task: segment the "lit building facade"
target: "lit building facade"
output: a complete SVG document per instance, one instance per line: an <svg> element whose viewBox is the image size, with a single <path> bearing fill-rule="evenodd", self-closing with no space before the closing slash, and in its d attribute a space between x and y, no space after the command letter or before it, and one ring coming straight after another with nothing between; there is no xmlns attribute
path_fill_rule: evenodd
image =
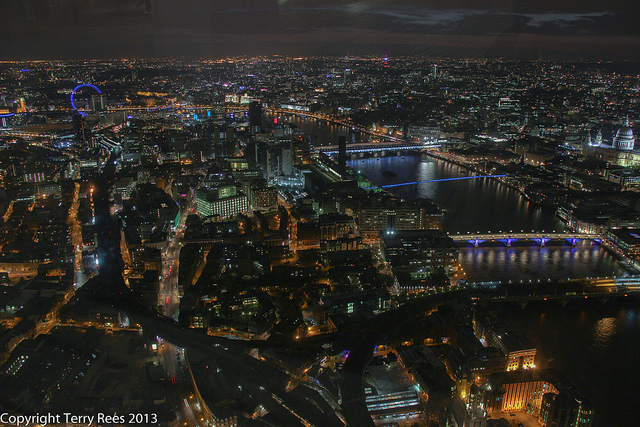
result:
<svg viewBox="0 0 640 427"><path fill-rule="evenodd" d="M409 138L417 139L422 142L430 142L435 141L439 139L441 135L440 128L437 126L428 126L413 124L408 126L408 134Z"/></svg>
<svg viewBox="0 0 640 427"><path fill-rule="evenodd" d="M489 412L496 411L508 412L519 411L527 411L534 414L539 414L543 397L547 393L558 393L556 386L542 373L534 371L515 371L506 373L494 374L489 380L491 387L491 391L487 393L487 409Z"/></svg>
<svg viewBox="0 0 640 427"><path fill-rule="evenodd" d="M601 132L599 132L595 139L591 139L590 135L587 136L583 150L586 156L609 162L610 164L627 167L636 167L640 165L640 151L635 150L635 139L633 131L627 120L621 128L619 128L610 146L603 142Z"/></svg>
<svg viewBox="0 0 640 427"><path fill-rule="evenodd" d="M476 336L482 337L492 346L500 350L506 357L505 371L529 370L535 368L535 358L537 350L521 336L510 332L502 328L495 327L487 316L479 315L474 312L473 324Z"/></svg>
<svg viewBox="0 0 640 427"><path fill-rule="evenodd" d="M355 233L355 224L353 218L348 215L333 213L321 215L319 219L320 237L323 240L332 240L341 238L352 237Z"/></svg>
<svg viewBox="0 0 640 427"><path fill-rule="evenodd" d="M241 213L245 213L249 211L249 205L247 195L238 195L222 198L218 198L218 192L197 191L197 205L198 213L203 217L214 216L218 216L222 219L234 217Z"/></svg>
<svg viewBox="0 0 640 427"><path fill-rule="evenodd" d="M424 200L414 200L416 201L403 200L391 197L384 197L386 198L368 200L360 210L359 215L359 230L361 235L370 238L378 238L380 231L387 230L416 230L439 229L442 227L442 211L431 202Z"/></svg>
<svg viewBox="0 0 640 427"><path fill-rule="evenodd" d="M322 252L326 252L346 250L355 250L364 249L361 237L356 234L356 228L354 220L352 216L336 213L330 213L321 215L318 223L320 231L320 248Z"/></svg>
<svg viewBox="0 0 640 427"><path fill-rule="evenodd" d="M640 258L640 229L634 228L621 228L617 229L606 230L604 242L608 247L618 254L624 257L635 258L635 259Z"/></svg>
<svg viewBox="0 0 640 427"><path fill-rule="evenodd" d="M278 204L278 195L277 191L275 187L252 187L251 192L252 197L251 204L252 208L256 210L264 210L275 209Z"/></svg>
<svg viewBox="0 0 640 427"><path fill-rule="evenodd" d="M376 425L380 425L397 420L399 418L404 418L408 420L417 420L424 416L424 410L422 402L415 391L404 391L398 392L364 396L368 412Z"/></svg>

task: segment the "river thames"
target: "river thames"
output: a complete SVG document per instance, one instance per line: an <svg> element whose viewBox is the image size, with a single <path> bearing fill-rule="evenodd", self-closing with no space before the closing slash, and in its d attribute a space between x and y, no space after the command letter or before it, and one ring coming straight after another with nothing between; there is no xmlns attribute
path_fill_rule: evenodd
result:
<svg viewBox="0 0 640 427"><path fill-rule="evenodd" d="M636 402L640 400L640 387L636 386L640 373L637 357L640 352L640 304L635 298L618 305L597 303L571 302L564 307L557 302L530 303L523 309L516 305L498 306L500 320L529 339L538 351L536 362L542 368L552 367L558 369L593 402L596 408L595 427L637 425ZM490 179L478 179L427 183L393 188L393 193L402 197L428 197L444 209L443 229L450 233L533 230L540 231L561 231L565 229L552 210L534 206L516 191ZM613 256L601 246L583 241L574 247L558 242L545 247L513 245L510 249L503 246L461 248L460 262L471 281L526 281L539 279L620 275L624 273ZM406 154L402 156L352 158L348 163L351 168L366 175L378 185L468 176L468 172L456 165L435 159ZM345 128L330 124L318 124L317 120L291 117L286 118L312 137L315 145L336 144L339 134L349 134ZM384 171L392 171L398 177L392 177Z"/></svg>
<svg viewBox="0 0 640 427"><path fill-rule="evenodd" d="M426 183L395 187L391 189L394 194L407 198L418 197L431 199L444 210L443 229L451 234L521 231L564 231L564 224L556 217L553 209L534 206L518 192L492 179L482 178L465 180ZM499 246L474 248L462 247L459 261L469 281L487 281L545 279L559 279L624 275L624 271L610 252L593 242L581 242L574 247L560 242L551 242L544 248L516 243L511 247ZM382 185L471 176L467 170L457 165L434 158L405 153L403 156L396 156L352 158L348 163L353 170L362 173L378 185ZM349 141L364 142L370 140L367 134L353 133L343 126L320 121L313 118L287 115L284 119L309 136L315 146L337 144L339 135L346 135ZM276 116L265 114L264 120L271 123ZM392 177L387 172L393 172L396 176ZM281 123L283 117L277 116Z"/></svg>
<svg viewBox="0 0 640 427"><path fill-rule="evenodd" d="M398 196L429 198L444 209L443 229L451 234L480 232L537 231L564 231L564 225L556 218L553 210L534 206L516 191L492 179L482 178L476 179L425 183L390 188ZM510 248L500 244L489 247L474 248L471 244L461 248L459 261L469 281L524 281L542 279L560 279L620 275L624 273L612 254L596 243L584 240L574 247L564 242L552 242L543 248L517 242ZM456 165L433 158L422 159L415 155L350 160L349 167L367 176L378 185L431 180L469 176L466 170ZM388 177L387 171L394 172L398 177Z"/></svg>
<svg viewBox="0 0 640 427"><path fill-rule="evenodd" d="M518 306L505 306L499 316L502 322L526 336L539 351L535 362L541 367L555 367L588 396L597 408L595 426L634 425L635 402L640 399L640 388L635 384L640 372L636 356L640 351L640 309L635 299L622 308L598 303L594 306L560 306L558 302L531 304L523 309ZM563 224L555 217L553 210L533 206L520 193L491 179L490 178L426 183L392 188L394 193L403 197L425 197L431 199L444 209L443 228L450 233L529 230L542 231L564 230ZM545 247L515 244L510 248L500 245L488 247L462 247L459 260L470 281L521 281L619 275L624 274L615 258L605 248L585 240L574 247L559 241ZM468 172L458 166L436 159L423 159L414 155L353 159L349 163L351 168L366 175L378 185L468 176ZM389 177L384 171L393 171L398 177Z"/></svg>
<svg viewBox="0 0 640 427"><path fill-rule="evenodd" d="M431 199L444 210L443 229L452 234L456 233L526 231L564 231L564 224L556 217L553 209L537 207L530 203L518 192L492 179L484 178L454 181L435 182L395 187L391 189L394 194L407 198L418 197ZM470 280L482 281L493 280L527 280L533 277L546 279L620 275L624 273L613 256L603 248L590 242L582 242L575 247L561 246L562 242L552 242L545 248L514 244L510 249L505 247L461 248L460 262ZM430 157L423 158L414 154L398 156L352 158L348 163L353 170L364 174L377 185L381 185L469 176L469 172L457 165ZM346 135L349 141L369 141L369 135L352 132L343 126L319 121L313 118L287 115L284 119L308 135L315 146L337 144L339 135ZM271 123L276 116L266 113L263 119ZM391 177L386 172L393 172L397 176ZM282 122L283 117L278 116L278 121Z"/></svg>
<svg viewBox="0 0 640 427"><path fill-rule="evenodd" d="M596 409L595 426L637 426L636 406L640 398L638 353L640 355L640 310L638 300L634 299L618 306L596 302L588 304L560 306L557 302L532 304L523 309L517 306L505 306L499 317L503 323L522 333L537 348L536 363L540 368L556 367L595 404Z"/></svg>

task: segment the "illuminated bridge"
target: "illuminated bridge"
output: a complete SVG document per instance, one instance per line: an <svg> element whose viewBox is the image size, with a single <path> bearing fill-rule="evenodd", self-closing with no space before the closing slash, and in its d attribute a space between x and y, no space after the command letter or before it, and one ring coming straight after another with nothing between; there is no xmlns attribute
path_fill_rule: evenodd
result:
<svg viewBox="0 0 640 427"><path fill-rule="evenodd" d="M552 240L560 241L564 240L573 245L577 244L580 240L591 240L600 241L600 234L582 233L560 232L543 232L519 232L474 234L450 234L450 237L456 242L467 242L477 247L484 242L503 242L507 247L511 246L513 242L520 241L530 241L538 243L541 246L545 246L546 243Z"/></svg>
<svg viewBox="0 0 640 427"><path fill-rule="evenodd" d="M467 176L461 177L447 178L428 180L408 182L393 184L384 185L379 187L372 187L375 188L390 188L409 185L413 185L425 183L440 182L453 181L474 179L487 178L499 178L506 177L506 175L481 175L477 176Z"/></svg>
<svg viewBox="0 0 640 427"><path fill-rule="evenodd" d="M348 153L358 153L377 152L390 151L413 150L425 150L440 147L440 144L435 142L434 143L418 144L403 142L387 142L383 143L371 143L347 144L346 151ZM336 144L331 146L323 146L317 147L317 150L327 154L335 154L339 152L339 148Z"/></svg>

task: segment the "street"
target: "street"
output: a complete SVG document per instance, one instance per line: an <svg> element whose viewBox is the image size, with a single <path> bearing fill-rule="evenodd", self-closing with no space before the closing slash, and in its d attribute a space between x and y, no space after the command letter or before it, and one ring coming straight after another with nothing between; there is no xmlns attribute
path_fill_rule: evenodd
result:
<svg viewBox="0 0 640 427"><path fill-rule="evenodd" d="M158 358L164 370L167 374L167 378L168 396L172 401L176 408L179 425L184 426L202 426L206 425L204 418L201 412L200 403L196 401L194 391L190 379L185 359L186 355L184 350L170 343L158 338Z"/></svg>

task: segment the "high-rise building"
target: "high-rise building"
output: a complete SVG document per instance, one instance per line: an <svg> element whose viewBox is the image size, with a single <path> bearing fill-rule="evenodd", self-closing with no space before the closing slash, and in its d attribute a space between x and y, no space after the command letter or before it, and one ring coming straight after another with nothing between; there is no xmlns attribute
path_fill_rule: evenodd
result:
<svg viewBox="0 0 640 427"><path fill-rule="evenodd" d="M348 86L349 83L353 74L351 69L346 69L344 70L343 79L343 84L345 87Z"/></svg>
<svg viewBox="0 0 640 427"><path fill-rule="evenodd" d="M262 142L256 142L256 159L257 163L261 168L265 176L268 176L270 168L269 169L270 164L269 159L270 161L269 151L266 145L266 143Z"/></svg>
<svg viewBox="0 0 640 427"><path fill-rule="evenodd" d="M13 114L8 108L4 108L0 107L0 128L4 128L8 127L10 122L10 118L14 116L14 112Z"/></svg>
<svg viewBox="0 0 640 427"><path fill-rule="evenodd" d="M107 102L106 95L102 94L95 94L97 95L92 95L90 99L90 104L91 110L95 112L97 111L101 111L105 110Z"/></svg>
<svg viewBox="0 0 640 427"><path fill-rule="evenodd" d="M16 109L16 113L25 113L27 110L25 100L24 98L20 98L18 101L18 106Z"/></svg>
<svg viewBox="0 0 640 427"><path fill-rule="evenodd" d="M293 150L290 143L289 146L282 148L282 166L281 170L284 175L289 177L293 175Z"/></svg>
<svg viewBox="0 0 640 427"><path fill-rule="evenodd" d="M73 115L73 123L74 133L77 140L85 142L88 142L91 137L91 132L83 116L79 114Z"/></svg>
<svg viewBox="0 0 640 427"><path fill-rule="evenodd" d="M249 105L248 116L249 114L249 123L252 133L257 133L261 132L262 128L262 107L260 103L256 101L252 101Z"/></svg>
<svg viewBox="0 0 640 427"><path fill-rule="evenodd" d="M346 151L346 147L347 141L346 136L340 136L339 139L339 149L338 160L339 172L344 173L346 169L346 162L347 158Z"/></svg>

